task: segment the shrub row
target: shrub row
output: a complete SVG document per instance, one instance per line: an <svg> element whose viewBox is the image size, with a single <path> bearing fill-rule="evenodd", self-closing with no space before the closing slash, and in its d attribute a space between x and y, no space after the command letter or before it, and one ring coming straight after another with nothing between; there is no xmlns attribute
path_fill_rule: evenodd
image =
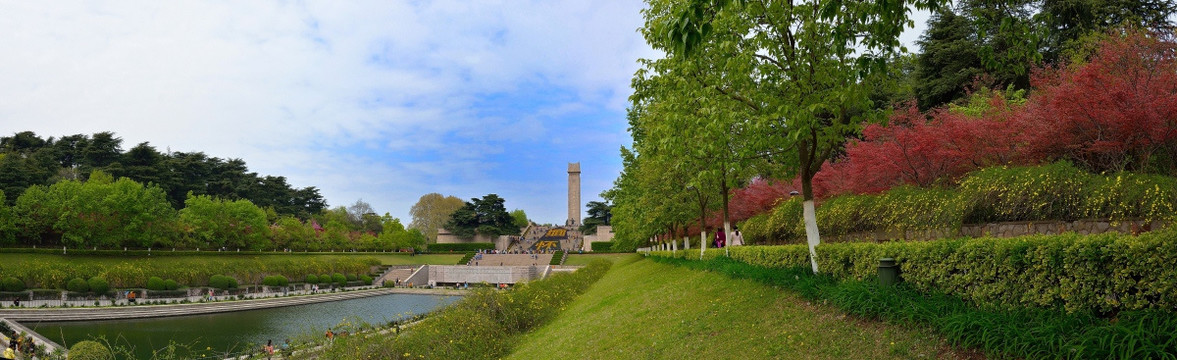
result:
<svg viewBox="0 0 1177 360"><path fill-rule="evenodd" d="M202 287L214 275L229 275L249 284L262 283L264 276L282 275L292 279L310 273L331 273L336 272L353 274L368 273L372 266L381 264L378 259L370 257L342 256L332 257L293 257L271 256L230 257L212 256L128 259L80 258L71 256L56 256L34 255L25 260L19 261L0 262L0 274L17 279L24 287L43 288L63 288L70 279L96 276L108 280L111 286L119 288L147 287L147 280L152 276L174 280L179 284Z"/></svg>
<svg viewBox="0 0 1177 360"><path fill-rule="evenodd" d="M594 252L609 252L613 251L613 247L614 243L612 242L591 242L591 250Z"/></svg>
<svg viewBox="0 0 1177 360"><path fill-rule="evenodd" d="M508 355L513 341L509 337L534 329L551 320L569 303L584 292L607 272L611 265L608 261L598 260L573 273L553 275L547 279L520 284L508 291L498 291L487 288L475 290L458 302L423 320L398 336L361 338L353 336L344 341L337 340L320 358L439 359L496 359Z"/></svg>
<svg viewBox="0 0 1177 360"><path fill-rule="evenodd" d="M1090 311L1105 313L1127 310L1177 308L1177 266L1177 228L1134 236L1114 234L1084 236L1073 234L1003 238L960 239L929 242L851 243L821 244L817 249L820 271L836 278L862 280L877 275L878 258L894 257L900 267L904 281L920 291L939 291L978 303L1007 307L1062 308L1069 312ZM730 248L730 258L749 264L773 268L786 268L808 265L808 251L805 245L747 246ZM651 253L656 256L699 259L699 250ZM709 249L703 258L708 259L723 255L723 250Z"/></svg>
<svg viewBox="0 0 1177 360"><path fill-rule="evenodd" d="M457 265L465 265L469 263L476 255L476 253L474 252L467 252L457 263Z"/></svg>
<svg viewBox="0 0 1177 360"><path fill-rule="evenodd" d="M437 243L428 245L428 251L435 253L448 252L475 252L481 250L491 250L495 249L495 244L487 242L483 242L481 243Z"/></svg>
<svg viewBox="0 0 1177 360"><path fill-rule="evenodd" d="M1107 175L1089 174L1065 162L1031 167L995 167L979 170L964 178L956 189L922 188L903 186L875 195L844 195L825 200L817 209L817 219L823 235L841 235L855 232L945 229L958 229L964 224L1016 221L1103 219L1114 220L1177 221L1177 179L1165 176L1122 173ZM801 242L805 237L800 198L793 198L782 202L768 212L746 220L741 227L749 243L777 242Z"/></svg>
<svg viewBox="0 0 1177 360"><path fill-rule="evenodd" d="M993 358L1058 359L1160 359L1177 357L1177 343L1171 335L1177 332L1177 314L1167 310L1152 309L1120 312L1115 320L1108 320L1087 312L1069 313L1054 309L1030 308L1005 309L974 306L957 297L937 292L921 292L907 284L883 286L873 279L840 281L828 275L813 275L808 267L774 268L752 265L724 257L716 257L706 261L662 258L658 260L699 270L715 271L734 278L743 278L794 291L807 298L829 303L854 315L897 323L929 327L941 333L954 345L981 349Z"/></svg>

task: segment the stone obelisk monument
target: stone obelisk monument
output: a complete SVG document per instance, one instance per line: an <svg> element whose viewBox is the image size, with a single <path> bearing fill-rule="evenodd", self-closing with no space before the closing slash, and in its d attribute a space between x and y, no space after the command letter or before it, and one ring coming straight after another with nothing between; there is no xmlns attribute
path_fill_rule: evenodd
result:
<svg viewBox="0 0 1177 360"><path fill-rule="evenodd" d="M573 227L579 227L581 222L580 203L581 203L580 188L580 162L568 163L568 218L567 223Z"/></svg>

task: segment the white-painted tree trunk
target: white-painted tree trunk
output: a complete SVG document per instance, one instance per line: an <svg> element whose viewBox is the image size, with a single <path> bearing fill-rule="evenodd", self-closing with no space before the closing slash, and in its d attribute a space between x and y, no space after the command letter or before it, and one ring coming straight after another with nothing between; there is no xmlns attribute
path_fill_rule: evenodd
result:
<svg viewBox="0 0 1177 360"><path fill-rule="evenodd" d="M704 229L702 232L701 230L701 236L700 257L701 261L703 257L706 249L707 248L706 243L707 243L706 232Z"/></svg>
<svg viewBox="0 0 1177 360"><path fill-rule="evenodd" d="M688 250L690 249L689 242L689 238L688 236L684 236L683 241L684 246L683 247L684 250Z"/></svg>
<svg viewBox="0 0 1177 360"><path fill-rule="evenodd" d="M809 246L810 258L813 272L816 274L819 270L815 248L820 242L820 236L816 220L814 202L811 200L806 200L803 204L803 216L806 232L807 241Z"/></svg>
<svg viewBox="0 0 1177 360"><path fill-rule="evenodd" d="M731 230L730 221L724 221L725 243L724 248L725 252L725 256L730 257L729 247L731 239Z"/></svg>
<svg viewBox="0 0 1177 360"><path fill-rule="evenodd" d="M678 239L672 239L671 248L672 246L672 252L675 253L677 252L678 248Z"/></svg>

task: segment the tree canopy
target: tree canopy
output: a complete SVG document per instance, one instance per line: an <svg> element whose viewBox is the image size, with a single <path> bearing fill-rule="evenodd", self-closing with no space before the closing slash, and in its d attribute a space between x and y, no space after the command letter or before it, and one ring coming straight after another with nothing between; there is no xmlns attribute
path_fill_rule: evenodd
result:
<svg viewBox="0 0 1177 360"><path fill-rule="evenodd" d="M455 235L461 237L472 237L479 235L494 237L501 235L516 235L520 234L520 228L516 226L514 218L507 212L504 206L505 200L495 194L489 194L481 198L473 198L451 214L449 221L445 224L445 228Z"/></svg>

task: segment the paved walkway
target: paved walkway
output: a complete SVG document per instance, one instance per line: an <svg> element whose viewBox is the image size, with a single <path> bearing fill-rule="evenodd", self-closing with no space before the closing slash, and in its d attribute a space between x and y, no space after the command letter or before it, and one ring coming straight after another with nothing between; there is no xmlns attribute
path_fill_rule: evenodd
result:
<svg viewBox="0 0 1177 360"><path fill-rule="evenodd" d="M465 295L464 290L411 288L377 288L372 289L330 293L331 292L307 295L271 297L278 294L256 294L256 299L181 304L102 307L40 308L37 301L22 302L23 308L8 308L0 309L0 317L13 321L37 321L41 322L62 321L99 320L162 317L240 311L317 303L391 294ZM62 302L51 300L44 303L54 302L58 304ZM230 298L229 295L217 298ZM198 302L200 297L195 297Z"/></svg>

